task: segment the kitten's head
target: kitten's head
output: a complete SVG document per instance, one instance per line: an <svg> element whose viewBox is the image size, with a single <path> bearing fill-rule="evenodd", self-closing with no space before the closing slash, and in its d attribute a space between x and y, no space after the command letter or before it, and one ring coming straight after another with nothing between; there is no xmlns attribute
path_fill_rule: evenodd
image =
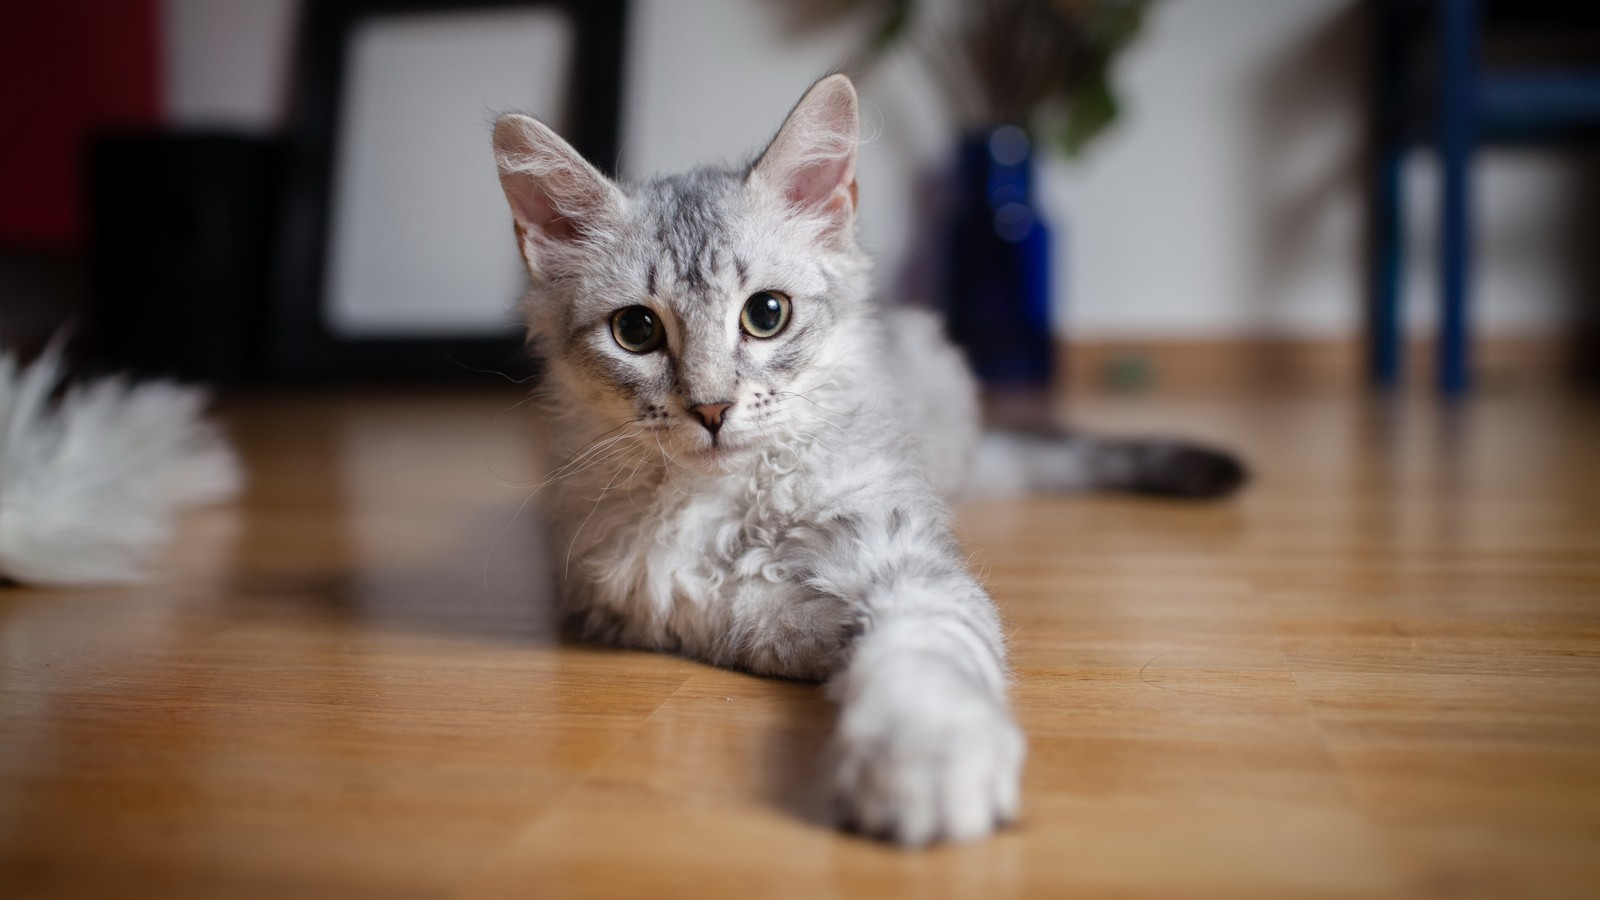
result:
<svg viewBox="0 0 1600 900"><path fill-rule="evenodd" d="M816 420L802 395L826 383L856 348L867 321L866 259L854 240L857 99L849 79L835 74L811 87L756 162L740 170L704 169L623 189L593 168L547 126L526 116L506 115L497 122L494 141L501 181L513 213L517 240L534 284L525 308L531 336L548 362L552 388L569 411L611 426L624 422L651 431L671 459L714 470Z"/></svg>

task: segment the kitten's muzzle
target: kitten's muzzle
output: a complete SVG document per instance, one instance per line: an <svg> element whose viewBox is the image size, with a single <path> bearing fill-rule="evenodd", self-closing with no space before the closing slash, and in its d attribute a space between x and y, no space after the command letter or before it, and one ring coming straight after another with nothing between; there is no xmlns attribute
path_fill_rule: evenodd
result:
<svg viewBox="0 0 1600 900"><path fill-rule="evenodd" d="M726 413L734 404L730 401L718 401L716 402L694 404L689 406L689 411L696 416L713 437L718 433L722 425Z"/></svg>

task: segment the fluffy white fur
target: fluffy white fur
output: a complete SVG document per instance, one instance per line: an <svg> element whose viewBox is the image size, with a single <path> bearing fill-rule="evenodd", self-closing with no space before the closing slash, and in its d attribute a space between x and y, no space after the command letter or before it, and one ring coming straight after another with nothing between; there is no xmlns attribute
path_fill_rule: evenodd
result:
<svg viewBox="0 0 1600 900"><path fill-rule="evenodd" d="M878 307L870 289L870 261L855 241L857 100L848 78L833 75L812 86L756 161L742 168L706 168L624 187L607 180L546 126L513 114L496 123L495 151L533 287L524 305L531 340L547 364L542 401L549 468L544 500L566 613L577 630L592 638L671 652L767 675L827 681L840 706L832 782L842 823L909 845L979 838L1016 817L1024 742L1009 710L1004 639L995 606L966 565L943 498L962 488L973 468L999 491L1105 488L1190 497L1220 496L1240 484L1244 469L1224 454L1165 441L1102 441L1046 429L980 436L973 379L931 315ZM753 305L767 315L778 297L790 305L787 326L752 328L743 316ZM648 330L647 341L623 337L625 320Z"/></svg>
<svg viewBox="0 0 1600 900"><path fill-rule="evenodd" d="M133 383L117 376L64 387L59 348L53 347L26 368L0 353L0 577L36 584L63 585L136 581L170 538L178 510L231 497L242 480L234 455L215 427L201 419L205 396L197 390L163 382Z"/></svg>
<svg viewBox="0 0 1600 900"><path fill-rule="evenodd" d="M909 845L979 838L1016 817L1024 741L1008 707L1004 635L992 602L965 565L943 497L962 483L978 436L974 384L932 316L881 310L871 300L868 259L854 241L857 108L853 85L836 75L813 86L757 161L745 170L706 170L622 189L599 174L547 128L523 116L502 117L494 137L500 172L533 283L526 307L531 337L547 362L544 396L550 470L544 499L566 611L578 630L596 639L675 652L763 674L826 681L840 704L832 782L842 823ZM740 308L762 290L793 298L793 324L768 340L741 331ZM667 331L660 349L636 354L619 345L608 322L621 309L646 306ZM695 418L696 404L731 403L719 431Z"/></svg>

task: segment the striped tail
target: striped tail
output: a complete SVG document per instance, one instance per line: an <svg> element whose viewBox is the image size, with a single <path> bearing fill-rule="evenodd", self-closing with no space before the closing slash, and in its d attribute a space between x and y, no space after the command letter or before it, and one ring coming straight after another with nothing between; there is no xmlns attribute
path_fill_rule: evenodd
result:
<svg viewBox="0 0 1600 900"><path fill-rule="evenodd" d="M1247 469L1236 457L1225 452L1193 444L1159 439L1110 439L1086 436L1049 428L999 429L986 431L979 444L970 491L977 495L1007 495L1032 492L1117 491L1176 498L1209 499L1224 497L1239 489L1248 479Z"/></svg>

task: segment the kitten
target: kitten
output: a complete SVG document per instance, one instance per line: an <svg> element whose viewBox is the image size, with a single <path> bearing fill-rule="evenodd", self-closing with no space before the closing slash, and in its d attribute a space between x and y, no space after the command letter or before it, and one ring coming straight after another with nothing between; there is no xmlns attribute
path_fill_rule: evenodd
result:
<svg viewBox="0 0 1600 900"><path fill-rule="evenodd" d="M593 639L672 652L764 675L828 682L840 706L831 783L843 824L908 845L980 838L1017 816L1025 742L1008 705L1005 639L993 602L965 564L945 501L974 465L1005 487L1114 487L1197 495L1226 492L1243 474L1226 456L1175 445L1102 443L1044 433L980 436L976 390L962 360L928 313L879 308L869 297L869 261L854 239L858 98L849 79L835 74L813 85L754 164L735 169L704 169L623 189L602 175L545 125L522 115L505 115L494 128L495 155L533 287L524 305L531 341L548 365L543 390L550 471L547 504L565 612L578 631Z"/></svg>

